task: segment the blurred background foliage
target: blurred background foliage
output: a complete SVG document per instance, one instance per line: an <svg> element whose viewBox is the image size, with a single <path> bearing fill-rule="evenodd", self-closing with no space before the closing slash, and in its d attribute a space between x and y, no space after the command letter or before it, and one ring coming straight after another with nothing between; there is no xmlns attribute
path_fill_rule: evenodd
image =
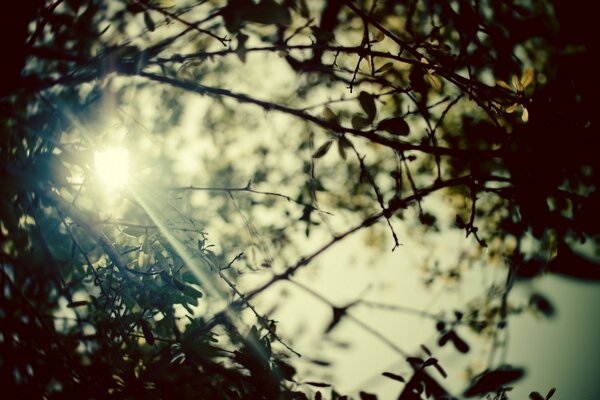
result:
<svg viewBox="0 0 600 400"><path fill-rule="evenodd" d="M325 383L308 381L296 372L297 356L268 310L254 306L254 298L269 292L273 297L262 305L285 303L286 295L273 289L284 280L326 303L334 315L324 328L328 334L362 301L360 294L346 306L330 303L322 294L294 280L295 273L355 232L363 231L361 247L347 250L373 257L412 245L427 249L433 238L461 230L471 244L457 262L431 255L418 262L424 285L465 286L463 275L476 268L500 267L503 275L472 300L441 313L421 312L436 327L438 346L452 345L458 353L469 353L470 345L459 335L463 326L492 343L489 364L470 372L471 382L459 396L506 396L506 388L524 373L494 355L507 344L502 338L511 315L527 312L552 317L552 300L535 291L524 301L510 301L512 285L550 272L588 281L598 281L598 142L592 100L597 88L591 69L596 43L588 32L594 21L582 1L558 2L460 0L362 1L338 0L110 1L56 0L12 5L3 17L1 37L4 53L0 107L2 117L0 227L1 246L0 369L5 387L33 398L322 398L342 398ZM412 355L391 344L413 372L403 376L388 373L387 378L404 382L397 395L404 399L451 397L439 383L447 374L427 346ZM358 328L374 330L361 320Z"/></svg>

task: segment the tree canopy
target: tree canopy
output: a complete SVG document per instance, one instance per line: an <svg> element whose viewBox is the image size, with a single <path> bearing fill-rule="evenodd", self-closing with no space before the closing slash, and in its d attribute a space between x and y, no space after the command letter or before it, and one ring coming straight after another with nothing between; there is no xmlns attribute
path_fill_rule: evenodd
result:
<svg viewBox="0 0 600 400"><path fill-rule="evenodd" d="M331 335L346 319L381 340L404 360L411 373L381 372L398 383L399 399L474 397L505 398L525 371L503 359L511 316L527 312L551 318L554 312L551 298L532 290L524 303L511 297L514 286L548 273L599 282L598 148L596 115L592 103L597 88L590 70L596 45L589 31L594 18L581 1L454 0L366 1L257 0L39 0L9 7L0 35L5 53L0 91L1 136L0 196L0 374L5 389L34 398L343 399L347 395L330 388L330 382L309 380L296 368L300 356L267 305L286 303L286 287L294 287L324 303L332 312L322 335ZM425 286L457 286L477 297L439 313L409 309L431 322L435 345L406 350L354 314L355 307L368 306L407 312L402 307L369 302L358 292L350 303L338 304L296 277L315 266L323 255L359 235L363 246L347 250L372 257L416 245L429 250L432 242L460 232L468 248L457 260L433 253L418 261ZM452 393L443 382L449 373L436 355L440 346L469 355L468 333L490 343L489 363L469 372L471 380L460 393ZM473 271L495 268L500 276L474 294L466 282ZM549 399L555 391L542 388L529 398ZM377 398L363 390L360 399Z"/></svg>

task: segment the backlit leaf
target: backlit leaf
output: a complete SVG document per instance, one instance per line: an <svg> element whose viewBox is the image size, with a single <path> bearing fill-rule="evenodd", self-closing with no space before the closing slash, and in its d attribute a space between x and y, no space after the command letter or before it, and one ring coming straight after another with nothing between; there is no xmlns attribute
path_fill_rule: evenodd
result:
<svg viewBox="0 0 600 400"><path fill-rule="evenodd" d="M529 86L534 80L535 76L535 70L530 67L525 70L521 79L521 84L523 88L525 88Z"/></svg>

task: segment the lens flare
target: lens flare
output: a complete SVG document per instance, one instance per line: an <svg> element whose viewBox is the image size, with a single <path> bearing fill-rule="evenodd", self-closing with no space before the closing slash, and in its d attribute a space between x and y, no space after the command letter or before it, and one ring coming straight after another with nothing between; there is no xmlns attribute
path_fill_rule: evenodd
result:
<svg viewBox="0 0 600 400"><path fill-rule="evenodd" d="M116 189L125 187L128 183L129 179L129 155L126 149L120 147L116 147L96 152L94 157L96 173L101 182L110 189Z"/></svg>

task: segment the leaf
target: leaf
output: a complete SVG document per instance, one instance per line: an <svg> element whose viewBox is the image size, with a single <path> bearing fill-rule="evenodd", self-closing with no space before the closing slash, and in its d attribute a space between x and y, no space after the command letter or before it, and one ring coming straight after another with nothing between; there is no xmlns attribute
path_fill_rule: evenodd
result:
<svg viewBox="0 0 600 400"><path fill-rule="evenodd" d="M147 321L143 319L141 320L140 321L140 325L142 329L143 334L146 341L149 345L153 345L155 342L155 338L153 334Z"/></svg>
<svg viewBox="0 0 600 400"><path fill-rule="evenodd" d="M203 293L192 286L188 284L184 284L183 292L185 295L195 299L203 297Z"/></svg>
<svg viewBox="0 0 600 400"><path fill-rule="evenodd" d="M309 359L310 362L316 365L326 367L331 365L331 362L323 360L317 359Z"/></svg>
<svg viewBox="0 0 600 400"><path fill-rule="evenodd" d="M320 158L327 154L331 146L333 141L329 140L322 145L313 153L312 158Z"/></svg>
<svg viewBox="0 0 600 400"><path fill-rule="evenodd" d="M325 331L325 333L327 333L331 331L340 322L342 318L346 313L347 311L347 307L342 308L336 307L332 307L333 316L332 320L327 327Z"/></svg>
<svg viewBox="0 0 600 400"><path fill-rule="evenodd" d="M272 0L263 0L259 3L249 7L245 7L245 11L240 10L242 19L251 22L267 25L289 25L291 22L291 16L288 8Z"/></svg>
<svg viewBox="0 0 600 400"><path fill-rule="evenodd" d="M496 85L501 87L507 90L512 91L513 91L513 89L509 84L504 81L500 80L497 80L496 83Z"/></svg>
<svg viewBox="0 0 600 400"><path fill-rule="evenodd" d="M524 370L520 368L514 368L506 366L493 370L488 370L476 377L475 378L465 392L463 396L470 397L479 396L496 390L523 377L524 375Z"/></svg>
<svg viewBox="0 0 600 400"><path fill-rule="evenodd" d="M555 313L555 308L547 297L539 293L535 293L531 295L529 301L529 305L533 307L547 317L552 317Z"/></svg>
<svg viewBox="0 0 600 400"><path fill-rule="evenodd" d="M550 389L546 396L545 400L548 400L552 398L556 391L556 388L551 388L553 389Z"/></svg>
<svg viewBox="0 0 600 400"><path fill-rule="evenodd" d="M529 67L524 72L520 82L523 88L525 88L529 86L534 80L535 76L535 71L533 68Z"/></svg>
<svg viewBox="0 0 600 400"><path fill-rule="evenodd" d="M375 33L374 40L375 42L379 42L383 40L384 40L385 36L384 32L380 30L379 30Z"/></svg>
<svg viewBox="0 0 600 400"><path fill-rule="evenodd" d="M346 160L347 156L346 151L339 139L337 142L338 153L343 160Z"/></svg>
<svg viewBox="0 0 600 400"><path fill-rule="evenodd" d="M246 59L246 55L247 53L245 44L247 41L249 37L242 33L237 34L237 39L238 45L235 51L236 54L240 60L244 63L245 63Z"/></svg>
<svg viewBox="0 0 600 400"><path fill-rule="evenodd" d="M323 114L323 118L325 121L332 122L337 122L338 118L336 114L328 107L324 107Z"/></svg>
<svg viewBox="0 0 600 400"><path fill-rule="evenodd" d="M400 375L395 374L390 372L386 372L382 373L382 375L388 378L401 382L405 382L405 379Z"/></svg>
<svg viewBox="0 0 600 400"><path fill-rule="evenodd" d="M515 75L513 75L512 78L512 84L515 89L517 89L517 91L521 91L523 90L523 86L522 86L519 78Z"/></svg>
<svg viewBox="0 0 600 400"><path fill-rule="evenodd" d="M392 69L393 65L392 61L384 64L375 71L375 74L383 74Z"/></svg>
<svg viewBox="0 0 600 400"><path fill-rule="evenodd" d="M310 381L304 383L311 386L323 388L330 387L331 385L326 383Z"/></svg>
<svg viewBox="0 0 600 400"><path fill-rule="evenodd" d="M275 363L276 366L278 371L282 378L289 381L293 381L293 377L296 373L296 369L292 366L285 362L281 360L276 360Z"/></svg>
<svg viewBox="0 0 600 400"><path fill-rule="evenodd" d="M434 357L432 357L425 360L424 365L425 367L432 366L438 363L438 359Z"/></svg>
<svg viewBox="0 0 600 400"><path fill-rule="evenodd" d="M425 78L433 89L437 92L439 93L442 89L442 85L441 81L437 76L432 73L428 72L425 76Z"/></svg>
<svg viewBox="0 0 600 400"><path fill-rule="evenodd" d="M377 396L373 394L362 391L358 393L360 394L359 395L361 400L377 400Z"/></svg>
<svg viewBox="0 0 600 400"><path fill-rule="evenodd" d="M366 92L361 91L358 97L361 106L366 113L372 122L376 114L376 105L374 96Z"/></svg>
<svg viewBox="0 0 600 400"><path fill-rule="evenodd" d="M393 135L402 136L407 136L410 132L410 127L402 117L393 117L380 121L377 127L378 130L384 130Z"/></svg>
<svg viewBox="0 0 600 400"><path fill-rule="evenodd" d="M441 374L443 378L447 378L447 376L448 376L446 372L441 366L439 363L437 363L433 365L436 370Z"/></svg>
<svg viewBox="0 0 600 400"><path fill-rule="evenodd" d="M544 400L544 398L540 393L536 392L532 392L529 394L529 398L532 400Z"/></svg>
<svg viewBox="0 0 600 400"><path fill-rule="evenodd" d="M74 308L87 305L88 303L88 301L74 301L67 304L68 309L69 308Z"/></svg>
<svg viewBox="0 0 600 400"><path fill-rule="evenodd" d="M355 129L362 129L366 127L371 123L372 119L371 120L361 115L354 115L351 120L352 127Z"/></svg>
<svg viewBox="0 0 600 400"><path fill-rule="evenodd" d="M155 30L155 25L150 15L146 10L144 13L144 21L147 28L152 32Z"/></svg>
<svg viewBox="0 0 600 400"><path fill-rule="evenodd" d="M521 117L523 122L528 122L529 118L529 112L527 108L526 107L522 107L522 115Z"/></svg>
<svg viewBox="0 0 600 400"><path fill-rule="evenodd" d="M450 339L453 343L455 347L458 351L462 353L466 353L469 352L470 348L468 344L453 331L450 331Z"/></svg>
<svg viewBox="0 0 600 400"><path fill-rule="evenodd" d="M128 235L136 237L139 237L146 234L146 229L142 228L134 227L126 227L126 228L122 230L122 232Z"/></svg>
<svg viewBox="0 0 600 400"><path fill-rule="evenodd" d="M141 268L145 268L148 263L150 257L149 254L145 253L144 251L140 251L138 254L138 257L137 262L139 267Z"/></svg>
<svg viewBox="0 0 600 400"><path fill-rule="evenodd" d="M518 103L514 103L505 110L506 113L513 113L518 109L519 105Z"/></svg>
<svg viewBox="0 0 600 400"><path fill-rule="evenodd" d="M308 6L306 2L306 0L297 0L295 3L295 8L298 13L304 18L308 19L310 18L310 14Z"/></svg>

